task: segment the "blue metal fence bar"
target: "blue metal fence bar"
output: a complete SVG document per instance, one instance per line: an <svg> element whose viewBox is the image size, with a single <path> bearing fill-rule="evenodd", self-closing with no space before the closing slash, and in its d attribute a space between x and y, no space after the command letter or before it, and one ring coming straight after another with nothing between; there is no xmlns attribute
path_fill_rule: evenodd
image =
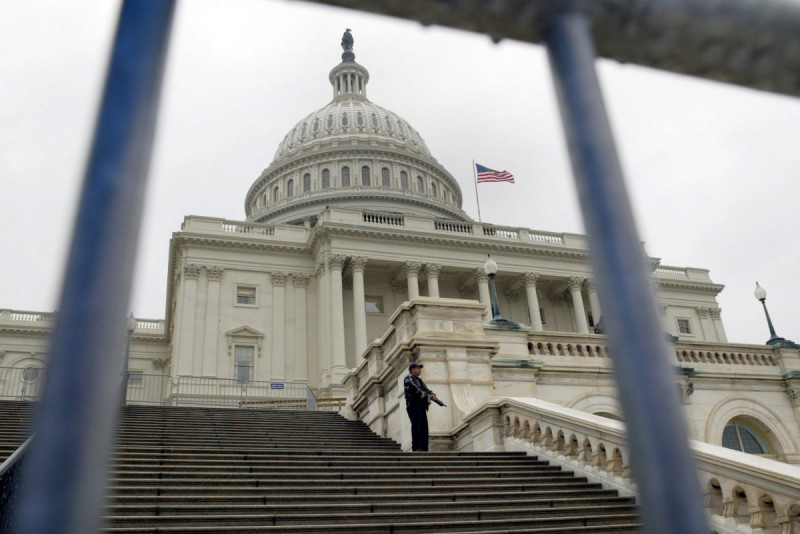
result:
<svg viewBox="0 0 800 534"><path fill-rule="evenodd" d="M704 513L702 495L696 481L696 473L687 443L688 435L675 390L672 371L668 364L666 340L660 325L648 267L638 235L594 65L595 53L588 20L582 13L570 12L555 17L547 30L545 38L590 247L599 296L604 304L603 323L608 335L631 452L634 475L639 488L643 518L648 533L692 534L709 532Z"/></svg>
<svg viewBox="0 0 800 534"><path fill-rule="evenodd" d="M178 377L175 398L175 405L190 405L245 408L246 409L265 409L307 410L312 411L316 410L316 399L307 383L287 381L242 381L237 379L191 376L182 375Z"/></svg>
<svg viewBox="0 0 800 534"><path fill-rule="evenodd" d="M29 534L85 534L99 531L107 466L118 408L118 379L125 347L125 326L142 205L157 110L157 105L175 0L125 0L121 10L87 167L54 331L47 380L35 424L36 436L26 462L14 532Z"/></svg>

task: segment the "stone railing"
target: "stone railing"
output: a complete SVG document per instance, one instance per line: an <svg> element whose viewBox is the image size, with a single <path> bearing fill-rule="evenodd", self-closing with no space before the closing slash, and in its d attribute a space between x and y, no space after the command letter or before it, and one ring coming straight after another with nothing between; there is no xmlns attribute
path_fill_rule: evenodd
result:
<svg viewBox="0 0 800 534"><path fill-rule="evenodd" d="M675 345L675 353L678 363L695 364L714 364L768 367L775 367L779 365L773 349L766 346L733 344L725 343L693 343L679 343Z"/></svg>
<svg viewBox="0 0 800 534"><path fill-rule="evenodd" d="M532 398L493 398L485 401L465 416L463 423L453 430L452 437L457 451L522 451L545 458L554 463L618 490L623 495L636 495L636 486L632 478L624 423ZM690 441L698 470L698 478L705 494L713 529L719 533L764 533L787 534L800 532L800 467L791 465L701 442Z"/></svg>
<svg viewBox="0 0 800 534"><path fill-rule="evenodd" d="M223 232L263 235L270 236L274 235L274 226L255 223L232 221L226 221L221 222L221 228Z"/></svg>
<svg viewBox="0 0 800 534"><path fill-rule="evenodd" d="M42 326L51 326L55 319L55 314L48 312L40 312L24 311L8 309L0 309L0 322L9 323L37 323Z"/></svg>

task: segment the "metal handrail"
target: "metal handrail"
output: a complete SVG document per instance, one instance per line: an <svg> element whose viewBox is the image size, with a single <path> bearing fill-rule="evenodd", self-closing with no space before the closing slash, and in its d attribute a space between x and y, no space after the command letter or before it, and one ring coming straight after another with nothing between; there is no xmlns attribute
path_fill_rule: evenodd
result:
<svg viewBox="0 0 800 534"><path fill-rule="evenodd" d="M15 450L0 466L0 533L4 534L10 531L12 517L16 508L17 493L16 490L18 486L20 477L19 474L22 460L30 445L34 437L32 434L28 439Z"/></svg>

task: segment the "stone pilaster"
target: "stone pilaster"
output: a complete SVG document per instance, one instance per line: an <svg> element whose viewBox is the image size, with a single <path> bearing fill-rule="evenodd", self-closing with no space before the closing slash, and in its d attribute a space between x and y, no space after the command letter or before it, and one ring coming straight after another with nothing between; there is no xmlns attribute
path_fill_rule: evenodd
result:
<svg viewBox="0 0 800 534"><path fill-rule="evenodd" d="M178 364L174 370L179 375L192 375L193 361L197 290L198 281L201 270L200 265L186 264L183 269L183 277L184 281L181 298L181 314L177 315L182 319L178 330L180 334L176 349L178 356Z"/></svg>
<svg viewBox="0 0 800 534"><path fill-rule="evenodd" d="M709 310L711 318L717 337L718 341L727 342L727 336L723 324L721 320L721 309L717 307L711 307Z"/></svg>
<svg viewBox="0 0 800 534"><path fill-rule="evenodd" d="M318 263L316 267L318 301L317 306L317 349L319 365L319 384L320 388L327 387L330 383L331 355L330 350L331 346L330 335L330 317L327 312L331 309L330 300L330 290L329 277L327 265L327 258L323 258Z"/></svg>
<svg viewBox="0 0 800 534"><path fill-rule="evenodd" d="M206 269L208 284L208 294L206 308L204 350L202 369L203 376L218 376L218 371L217 367L219 359L218 342L220 299L220 291L221 281L224 270L223 268L209 265Z"/></svg>
<svg viewBox="0 0 800 534"><path fill-rule="evenodd" d="M269 380L276 380L285 379L285 289L287 278L285 273L277 272L273 272L271 277L273 288L273 312L272 335L272 350Z"/></svg>

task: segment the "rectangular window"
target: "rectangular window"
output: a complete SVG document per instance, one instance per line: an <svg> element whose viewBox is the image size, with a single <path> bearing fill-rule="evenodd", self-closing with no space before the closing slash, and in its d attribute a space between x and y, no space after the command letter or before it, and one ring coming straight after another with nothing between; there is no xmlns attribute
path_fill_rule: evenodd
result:
<svg viewBox="0 0 800 534"><path fill-rule="evenodd" d="M383 298L379 296L365 296L365 307L367 313L380 314L384 313L383 308Z"/></svg>
<svg viewBox="0 0 800 534"><path fill-rule="evenodd" d="M256 288L251 286L236 286L236 303L240 305L256 305Z"/></svg>
<svg viewBox="0 0 800 534"><path fill-rule="evenodd" d="M678 331L680 334L691 335L692 333L689 319L677 318Z"/></svg>
<svg viewBox="0 0 800 534"><path fill-rule="evenodd" d="M547 325L546 324L544 309L540 307L539 309L540 315L540 319L543 326Z"/></svg>
<svg viewBox="0 0 800 534"><path fill-rule="evenodd" d="M143 387L143 371L129 371L128 383L128 387Z"/></svg>
<svg viewBox="0 0 800 534"><path fill-rule="evenodd" d="M241 383L247 383L251 382L253 378L254 356L255 350L253 346L235 346L234 353L234 378Z"/></svg>

